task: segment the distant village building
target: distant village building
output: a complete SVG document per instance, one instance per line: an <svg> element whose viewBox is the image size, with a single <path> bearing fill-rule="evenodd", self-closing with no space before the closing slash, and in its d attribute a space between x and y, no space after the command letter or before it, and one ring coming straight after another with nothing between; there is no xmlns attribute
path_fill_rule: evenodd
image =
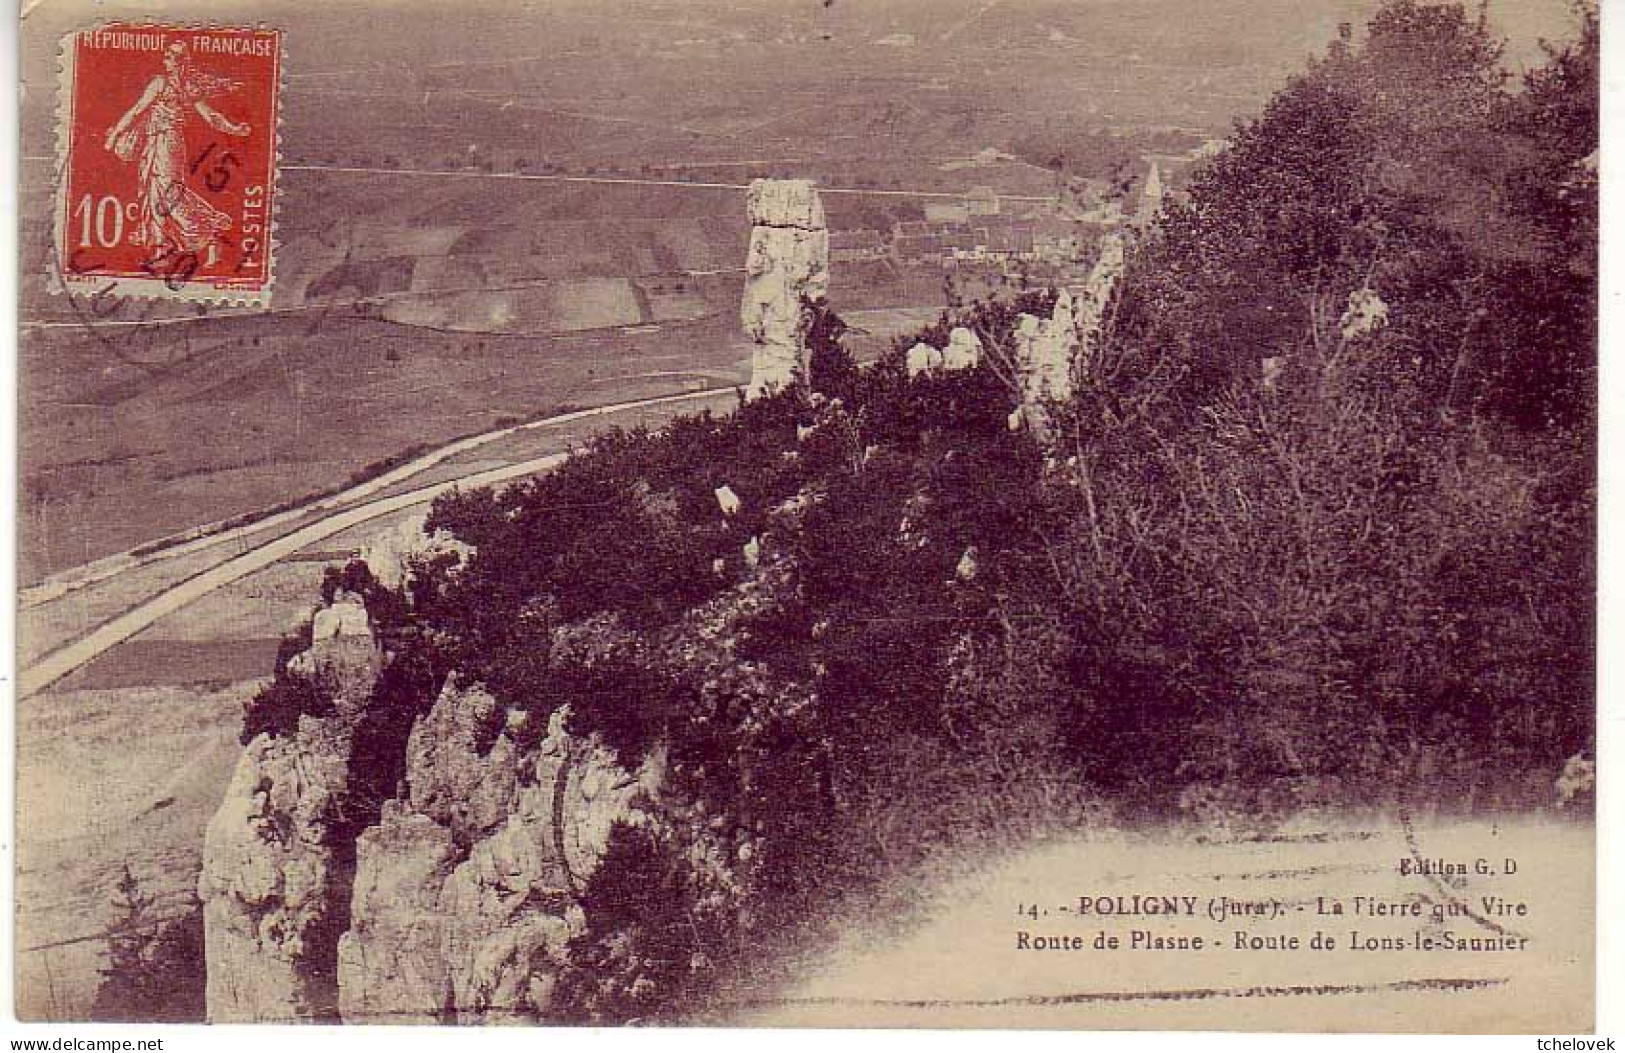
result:
<svg viewBox="0 0 1625 1053"><path fill-rule="evenodd" d="M1086 223L1041 214L1021 217L1002 215L978 218L976 223L955 220L951 222L912 221L896 223L891 230L890 251L893 261L906 266L953 266L995 263L1000 264L1033 263L1061 266L1079 263L1098 237L1115 225L1110 223ZM849 250L853 258L872 258L866 248Z"/></svg>

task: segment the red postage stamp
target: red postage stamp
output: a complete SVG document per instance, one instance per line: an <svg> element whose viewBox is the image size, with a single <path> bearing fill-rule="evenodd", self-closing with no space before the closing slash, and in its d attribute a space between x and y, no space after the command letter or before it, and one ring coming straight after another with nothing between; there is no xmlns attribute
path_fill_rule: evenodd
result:
<svg viewBox="0 0 1625 1053"><path fill-rule="evenodd" d="M274 267L273 207L275 192L282 33L279 29L108 23L73 33L64 41L59 146L60 179L55 219L55 264L64 287L101 293L254 304L268 302Z"/></svg>

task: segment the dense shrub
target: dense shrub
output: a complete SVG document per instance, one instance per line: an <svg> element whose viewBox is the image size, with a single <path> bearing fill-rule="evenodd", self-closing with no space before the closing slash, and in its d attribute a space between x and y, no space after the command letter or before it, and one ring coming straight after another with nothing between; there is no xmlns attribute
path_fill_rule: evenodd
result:
<svg viewBox="0 0 1625 1053"><path fill-rule="evenodd" d="M1047 502L1064 529L1049 542L1061 594L1079 626L1073 676L1084 690L1069 736L1090 775L1124 794L1167 801L1193 781L1255 786L1325 777L1367 802L1408 794L1456 806L1542 800L1563 757L1589 744L1592 708L1592 282L1585 231L1595 206L1574 163L1595 148L1595 15L1583 17L1582 39L1509 93L1494 41L1457 7L1393 0L1379 11L1362 46L1346 36L1283 92L1194 183L1131 265L1118 324L1070 410L1068 470L1047 479ZM1344 310L1369 294L1383 300L1383 322L1353 326Z"/></svg>
<svg viewBox="0 0 1625 1053"><path fill-rule="evenodd" d="M668 1016L695 977L707 971L710 954L720 954L719 933L712 930L690 883L691 873L678 852L649 830L617 823L611 830L604 860L583 891L580 903L589 921L588 930L569 945L569 964L559 976L554 1005L560 1021L585 1024L654 1023Z"/></svg>

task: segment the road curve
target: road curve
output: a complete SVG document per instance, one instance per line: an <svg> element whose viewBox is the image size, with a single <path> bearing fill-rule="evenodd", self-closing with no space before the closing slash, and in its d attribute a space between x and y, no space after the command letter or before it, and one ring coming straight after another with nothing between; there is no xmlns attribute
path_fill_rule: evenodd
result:
<svg viewBox="0 0 1625 1053"><path fill-rule="evenodd" d="M234 527L222 522L206 524L155 542L132 550L108 556L51 577L37 585L18 590L18 609L27 610L130 570L256 534L320 510L342 507L403 481L460 454L517 433L625 411L716 396L734 389L728 386L599 406L531 421L463 438L431 451L396 468L344 490L300 506Z"/></svg>
<svg viewBox="0 0 1625 1053"><path fill-rule="evenodd" d="M560 452L474 473L349 507L229 558L171 587L101 625L83 637L52 651L18 674L18 698L30 697L192 602L309 546L369 520L430 502L453 489L486 486L545 471L562 462L568 455ZM214 534L165 552L189 551L264 530L268 526L325 507L365 489L373 491L400 479L408 467L413 475L460 452L516 431L621 411L716 396L730 389L707 390L610 405L558 416L463 440L341 495L238 529ZM104 572L97 581L143 564L136 562Z"/></svg>
<svg viewBox="0 0 1625 1053"><path fill-rule="evenodd" d="M366 521L429 502L456 488L489 485L550 469L570 456L559 452L391 496L341 511L220 563L172 587L98 627L88 635L47 655L19 674L19 697L29 697L177 610L219 588L232 583L310 545Z"/></svg>

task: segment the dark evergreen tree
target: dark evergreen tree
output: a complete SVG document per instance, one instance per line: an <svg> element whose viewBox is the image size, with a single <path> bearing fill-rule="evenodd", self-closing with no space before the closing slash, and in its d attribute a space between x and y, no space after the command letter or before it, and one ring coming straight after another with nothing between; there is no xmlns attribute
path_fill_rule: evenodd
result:
<svg viewBox="0 0 1625 1053"><path fill-rule="evenodd" d="M154 900L143 889L126 862L116 887L114 902L120 916L106 935L106 963L100 970L101 979L90 1014L94 1020L145 1023L193 1023L204 1021L206 977L202 907L196 905L180 918L164 919L156 913Z"/></svg>

